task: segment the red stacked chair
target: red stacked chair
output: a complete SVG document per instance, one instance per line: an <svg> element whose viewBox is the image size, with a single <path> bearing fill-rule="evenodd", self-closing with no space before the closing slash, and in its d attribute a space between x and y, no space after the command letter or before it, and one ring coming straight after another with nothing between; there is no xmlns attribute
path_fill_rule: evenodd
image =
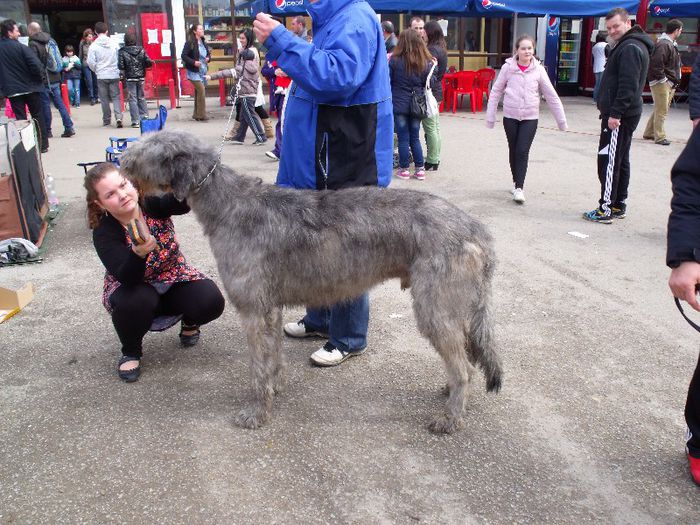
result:
<svg viewBox="0 0 700 525"><path fill-rule="evenodd" d="M491 81L495 78L496 74L495 70L490 68L485 68L477 71L476 76L475 87L477 91L477 107L478 111L483 111L483 97L486 96L486 100L488 101L490 92L490 87Z"/></svg>
<svg viewBox="0 0 700 525"><path fill-rule="evenodd" d="M463 95L469 95L470 97L471 107L472 113L475 113L478 94L475 84L476 75L476 71L459 71L456 75L457 84L453 92L452 101L452 112L455 113L457 105L458 95L460 98L460 108Z"/></svg>

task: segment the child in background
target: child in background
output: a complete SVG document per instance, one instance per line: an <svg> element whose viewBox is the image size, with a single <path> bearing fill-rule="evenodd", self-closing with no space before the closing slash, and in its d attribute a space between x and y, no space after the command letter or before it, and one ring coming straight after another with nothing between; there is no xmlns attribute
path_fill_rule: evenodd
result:
<svg viewBox="0 0 700 525"><path fill-rule="evenodd" d="M144 89L145 77L145 69L152 67L153 63L146 53L143 47L138 45L134 34L128 32L124 38L125 46L120 49L118 53L118 67L123 73L127 85L129 108L131 121L131 127L140 127L140 120L144 118L148 118L148 112Z"/></svg>
<svg viewBox="0 0 700 525"><path fill-rule="evenodd" d="M82 72L82 67L80 59L75 55L75 51L73 45L66 45L64 51L66 56L63 57L63 66L64 78L66 81L71 105L76 108L80 106L80 84Z"/></svg>

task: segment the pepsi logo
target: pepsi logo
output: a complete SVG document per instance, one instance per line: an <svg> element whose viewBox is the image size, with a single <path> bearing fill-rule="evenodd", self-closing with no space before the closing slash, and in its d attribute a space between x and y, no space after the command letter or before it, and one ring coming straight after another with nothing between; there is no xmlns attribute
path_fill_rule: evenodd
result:
<svg viewBox="0 0 700 525"><path fill-rule="evenodd" d="M286 0L275 0L275 6L279 9L284 9L286 5Z"/></svg>
<svg viewBox="0 0 700 525"><path fill-rule="evenodd" d="M655 6L654 8L654 12L658 14L659 13L661 12L661 8L659 6Z"/></svg>
<svg viewBox="0 0 700 525"><path fill-rule="evenodd" d="M482 6L487 9L488 9L493 6L491 0L482 0Z"/></svg>

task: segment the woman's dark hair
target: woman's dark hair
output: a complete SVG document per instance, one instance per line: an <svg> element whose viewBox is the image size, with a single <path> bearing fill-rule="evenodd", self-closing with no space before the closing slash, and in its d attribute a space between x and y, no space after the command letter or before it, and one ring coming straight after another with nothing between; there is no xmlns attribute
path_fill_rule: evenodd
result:
<svg viewBox="0 0 700 525"><path fill-rule="evenodd" d="M596 37L596 43L607 42L606 36L601 32L599 32Z"/></svg>
<svg viewBox="0 0 700 525"><path fill-rule="evenodd" d="M190 26L187 33L187 40L192 46L196 46L198 45L198 41L196 33L197 29L202 24L196 23Z"/></svg>
<svg viewBox="0 0 700 525"><path fill-rule="evenodd" d="M110 171L119 171L117 167L112 163L108 162L104 162L96 165L87 171L84 180L84 187L86 190L87 213L88 225L90 229L95 229L99 224L100 219L104 212L96 202L100 198L94 186L107 175Z"/></svg>
<svg viewBox="0 0 700 525"><path fill-rule="evenodd" d="M392 59L398 58L402 58L406 72L410 74L422 74L426 69L429 62L431 62L432 58L423 40L418 32L410 28L403 30L399 35L397 46L394 48Z"/></svg>
<svg viewBox="0 0 700 525"><path fill-rule="evenodd" d="M254 36L253 31L249 28L245 28L240 31L239 30L239 35L244 34L246 38L246 44L245 49L246 49L250 48L253 44L254 40Z"/></svg>
<svg viewBox="0 0 700 525"><path fill-rule="evenodd" d="M75 50L73 46L69 44L65 46L64 50L66 54L69 52L75 53Z"/></svg>
<svg viewBox="0 0 700 525"><path fill-rule="evenodd" d="M438 22L434 21L430 21L424 25L424 29L427 36L428 42L428 46L436 46L446 51L446 43L444 35L442 28Z"/></svg>
<svg viewBox="0 0 700 525"><path fill-rule="evenodd" d="M1 35L0 36L4 39L9 39L10 33L14 31L14 27L18 24L14 20L10 19L5 19L0 24L0 31Z"/></svg>
<svg viewBox="0 0 700 525"><path fill-rule="evenodd" d="M124 37L124 44L127 46L133 46L137 44L137 40L135 34L131 33L126 33Z"/></svg>

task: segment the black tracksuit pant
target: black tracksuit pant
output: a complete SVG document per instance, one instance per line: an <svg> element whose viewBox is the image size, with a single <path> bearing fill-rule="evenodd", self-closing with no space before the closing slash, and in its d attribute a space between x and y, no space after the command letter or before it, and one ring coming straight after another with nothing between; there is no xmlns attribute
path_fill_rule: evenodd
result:
<svg viewBox="0 0 700 525"><path fill-rule="evenodd" d="M184 323L189 326L196 325L201 326L217 318L222 314L225 304L224 298L215 283L208 279L175 283L161 296L154 287L146 283L141 283L135 286L120 286L110 297L110 303L113 309L112 320L122 346L122 353L127 356L142 358L142 339L149 330L154 319L159 316L182 315Z"/></svg>
<svg viewBox="0 0 700 525"><path fill-rule="evenodd" d="M699 359L689 387L685 410L685 417L688 428L688 440L687 444L690 455L696 458L700 458L700 357Z"/></svg>
<svg viewBox="0 0 700 525"><path fill-rule="evenodd" d="M639 123L641 115L622 118L620 126L613 131L608 128L608 115L601 115L601 129L598 154L598 176L601 186L601 195L599 201L600 210L607 216L611 215L613 207L625 211L630 177L630 167L629 156L633 133Z"/></svg>
<svg viewBox="0 0 700 525"><path fill-rule="evenodd" d="M520 120L504 117L503 124L507 138L509 149L509 161L514 184L516 188L523 189L528 166L530 149L537 130L538 120Z"/></svg>

